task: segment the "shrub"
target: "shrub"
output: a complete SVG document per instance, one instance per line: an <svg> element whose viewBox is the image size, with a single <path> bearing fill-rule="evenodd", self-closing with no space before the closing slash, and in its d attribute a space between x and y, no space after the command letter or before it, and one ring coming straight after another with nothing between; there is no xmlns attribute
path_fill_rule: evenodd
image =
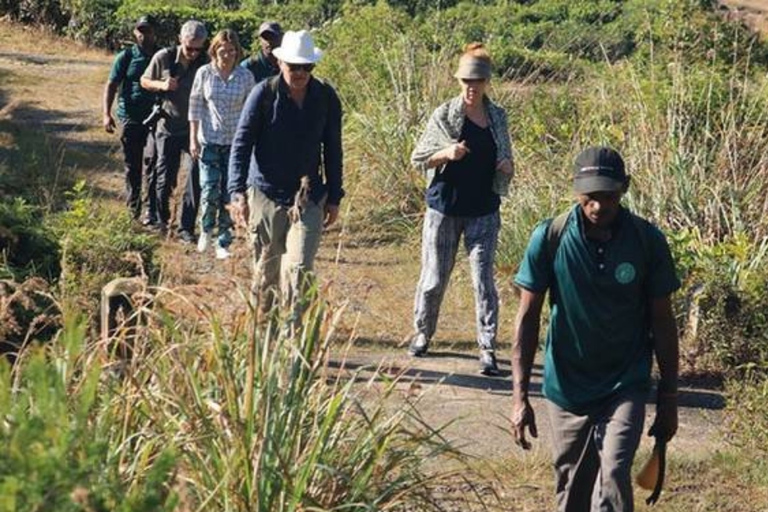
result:
<svg viewBox="0 0 768 512"><path fill-rule="evenodd" d="M60 271L59 260L59 245L53 234L47 226L39 221L42 213L40 208L29 204L23 199L18 197L12 200L0 202L0 253L2 260L0 267L0 278L11 278L17 281L22 281L28 277L36 275L45 277L49 282L57 279Z"/></svg>
<svg viewBox="0 0 768 512"><path fill-rule="evenodd" d="M26 351L11 374L5 361L0 359L0 414L3 418L0 433L0 511L33 510L52 510L74 512L83 510L132 512L138 510L154 511L173 510L176 501L170 490L175 459L171 452L158 449L153 457L135 461L139 469L131 479L125 480L125 470L118 455L120 447L109 442L120 433L121 408L108 409L109 388L100 380L102 367L93 356L85 351L85 323L70 316L56 341L45 348L33 348Z"/></svg>
<svg viewBox="0 0 768 512"><path fill-rule="evenodd" d="M63 295L70 298L86 311L97 311L102 287L116 277L143 276L154 282L157 270L154 263L154 253L159 243L156 238L140 231L132 225L130 217L126 211L116 214L106 206L96 203L86 188L85 181L80 181L69 194L69 208L58 214L50 221L54 231L61 241L62 253L62 274L59 286Z"/></svg>

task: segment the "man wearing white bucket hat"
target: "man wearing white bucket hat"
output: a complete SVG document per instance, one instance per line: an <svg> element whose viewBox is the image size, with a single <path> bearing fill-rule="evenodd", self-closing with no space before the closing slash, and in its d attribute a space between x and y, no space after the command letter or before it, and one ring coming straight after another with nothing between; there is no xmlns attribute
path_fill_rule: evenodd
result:
<svg viewBox="0 0 768 512"><path fill-rule="evenodd" d="M273 49L279 61L280 74L257 84L251 92L243 108L231 151L228 188L232 198L231 209L235 222L248 227L253 250L253 278L252 293L262 315L269 312L276 303L281 288L283 302L295 305L309 281L323 228L332 225L337 218L340 202L343 196L341 128L342 113L339 98L332 87L311 75L315 65L320 59L323 51L315 47L311 34L305 30L285 32L280 48ZM281 280L281 258L284 273Z"/></svg>

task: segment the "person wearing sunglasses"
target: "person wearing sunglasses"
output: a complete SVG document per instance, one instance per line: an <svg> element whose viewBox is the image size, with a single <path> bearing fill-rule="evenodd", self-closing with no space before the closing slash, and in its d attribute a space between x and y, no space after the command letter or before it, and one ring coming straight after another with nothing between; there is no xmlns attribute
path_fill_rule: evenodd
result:
<svg viewBox="0 0 768 512"><path fill-rule="evenodd" d="M155 54L141 79L142 88L159 93L162 99L162 114L156 126L157 174L156 188L157 192L158 228L165 235L170 219L170 198L176 185L183 157L188 169L187 179L180 213L179 238L185 243L193 243L196 239L194 234L200 193L199 173L197 161L191 158L189 144L190 126L188 120L189 102L192 87L197 70L209 61L204 49L208 33L203 23L196 20L189 20L182 25L179 37L179 45L163 49Z"/></svg>
<svg viewBox="0 0 768 512"><path fill-rule="evenodd" d="M299 319L304 292L312 280L313 264L323 229L336 222L340 201L344 195L342 173L342 111L340 101L333 87L313 76L313 69L323 52L315 46L310 32L303 31L286 31L281 46L273 51L279 62L280 74L256 85L247 99L234 137L230 160L228 189L232 198L232 210L235 222L248 228L251 240L253 259L253 299L262 317L280 302L290 307L295 320Z"/></svg>
<svg viewBox="0 0 768 512"><path fill-rule="evenodd" d="M414 316L414 332L408 349L410 356L425 357L436 329L441 303L453 268L461 237L469 257L476 304L476 340L480 350L480 373L491 376L499 374L495 353L498 322L498 297L494 279L494 259L500 227L499 210L502 196L507 194L514 169L506 112L487 96L492 70L491 57L482 43L470 43L460 57L456 77L461 90L459 95L439 106L433 113L411 156L412 165L425 173L427 180L426 200L427 208L423 224L421 272L415 295Z"/></svg>

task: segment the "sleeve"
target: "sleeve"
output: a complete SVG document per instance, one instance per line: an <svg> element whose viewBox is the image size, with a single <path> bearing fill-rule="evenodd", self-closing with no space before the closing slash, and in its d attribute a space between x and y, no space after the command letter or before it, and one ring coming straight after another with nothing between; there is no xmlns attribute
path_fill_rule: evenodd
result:
<svg viewBox="0 0 768 512"><path fill-rule="evenodd" d="M193 121L201 121L205 113L204 83L205 81L205 66L197 70L190 93L189 106L188 120Z"/></svg>
<svg viewBox="0 0 768 512"><path fill-rule="evenodd" d="M447 108L447 104L443 104L434 111L427 122L427 126L417 142L411 156L411 162L413 166L421 172L425 172L428 170L427 165L429 158L442 148L449 144L442 144L445 142L440 125L440 119L443 114L443 110Z"/></svg>
<svg viewBox="0 0 768 512"><path fill-rule="evenodd" d="M263 94L268 85L265 81L252 89L245 102L240 116L233 140L229 159L227 191L231 194L245 192L251 158L253 153L261 114L259 106Z"/></svg>
<svg viewBox="0 0 768 512"><path fill-rule="evenodd" d="M323 136L323 158L326 182L328 187L328 204L338 205L345 194L343 188L343 160L342 137L342 108L338 96L332 87L328 86L329 103L327 120Z"/></svg>
<svg viewBox="0 0 768 512"><path fill-rule="evenodd" d="M677 290L682 286L677 275L671 251L665 236L657 227L649 223L647 227L650 248L648 249L651 254L651 260L648 272L647 289L648 296L652 298L660 298L669 295Z"/></svg>
<svg viewBox="0 0 768 512"><path fill-rule="evenodd" d="M499 118L499 139L501 142L498 152L497 159L500 160L507 158L512 162L514 162L511 142L509 132L507 112L502 108L497 106L496 111Z"/></svg>
<svg viewBox="0 0 768 512"><path fill-rule="evenodd" d="M162 80L162 72L163 68L162 61L163 56L167 53L167 50L160 50L153 56L142 77L152 80Z"/></svg>
<svg viewBox="0 0 768 512"><path fill-rule="evenodd" d="M514 280L515 284L525 289L535 293L543 293L550 287L552 278L552 266L549 255L547 253L547 231L551 221L546 221L541 223L534 229Z"/></svg>
<svg viewBox="0 0 768 512"><path fill-rule="evenodd" d="M116 57L114 61L108 78L109 82L118 83L122 82L126 76L130 57L128 54L128 50L121 50Z"/></svg>

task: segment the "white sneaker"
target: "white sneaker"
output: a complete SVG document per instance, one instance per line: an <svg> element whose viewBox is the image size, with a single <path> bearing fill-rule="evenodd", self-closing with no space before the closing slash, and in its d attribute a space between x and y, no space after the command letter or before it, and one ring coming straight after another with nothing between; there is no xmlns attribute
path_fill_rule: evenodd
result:
<svg viewBox="0 0 768 512"><path fill-rule="evenodd" d="M210 244L211 235L206 232L201 232L200 236L198 240L197 249L198 252L203 253L207 250Z"/></svg>
<svg viewBox="0 0 768 512"><path fill-rule="evenodd" d="M223 247L218 244L216 244L215 252L216 258L222 260L227 259L232 255L226 247Z"/></svg>

